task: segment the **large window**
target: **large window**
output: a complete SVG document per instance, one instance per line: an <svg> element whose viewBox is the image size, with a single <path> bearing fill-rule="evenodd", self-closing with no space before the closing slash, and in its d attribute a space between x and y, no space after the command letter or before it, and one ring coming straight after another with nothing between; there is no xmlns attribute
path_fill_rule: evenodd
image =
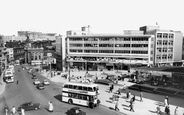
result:
<svg viewBox="0 0 184 115"><path fill-rule="evenodd" d="M157 38L162 38L162 33L157 33Z"/></svg>
<svg viewBox="0 0 184 115"><path fill-rule="evenodd" d="M142 51L138 50L140 51L133 50L132 53L133 54L148 54L148 51Z"/></svg>
<svg viewBox="0 0 184 115"><path fill-rule="evenodd" d="M169 34L169 38L174 38L174 34Z"/></svg>
<svg viewBox="0 0 184 115"><path fill-rule="evenodd" d="M82 44L69 44L71 48L72 47L82 47Z"/></svg>
<svg viewBox="0 0 184 115"><path fill-rule="evenodd" d="M128 53L129 55L130 51L131 50L115 50L115 53L126 53L124 54Z"/></svg>
<svg viewBox="0 0 184 115"><path fill-rule="evenodd" d="M168 33L163 33L163 38L168 38Z"/></svg>
<svg viewBox="0 0 184 115"><path fill-rule="evenodd" d="M77 50L70 49L70 52L82 52L82 50L79 50L75 49Z"/></svg>
<svg viewBox="0 0 184 115"><path fill-rule="evenodd" d="M113 53L113 50L99 50L99 53Z"/></svg>
<svg viewBox="0 0 184 115"><path fill-rule="evenodd" d="M84 53L98 53L98 50L84 50Z"/></svg>

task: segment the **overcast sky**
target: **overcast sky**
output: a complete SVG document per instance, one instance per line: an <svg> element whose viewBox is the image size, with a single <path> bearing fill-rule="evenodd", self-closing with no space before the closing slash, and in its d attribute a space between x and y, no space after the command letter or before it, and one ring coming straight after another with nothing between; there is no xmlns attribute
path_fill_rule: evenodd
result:
<svg viewBox="0 0 184 115"><path fill-rule="evenodd" d="M0 35L17 35L17 31L21 30L24 31L30 31L51 32L60 34L64 34L68 30L79 30L83 26L91 25L91 32L96 33L121 33L125 30L138 30L140 26L149 25L155 26L157 21L161 29L167 29L176 30L184 32L184 6L182 0L0 0Z"/></svg>

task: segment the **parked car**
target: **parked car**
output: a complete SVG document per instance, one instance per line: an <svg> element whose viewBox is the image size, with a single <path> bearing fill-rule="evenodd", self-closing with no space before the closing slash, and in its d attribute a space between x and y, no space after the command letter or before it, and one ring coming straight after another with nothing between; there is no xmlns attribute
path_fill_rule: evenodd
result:
<svg viewBox="0 0 184 115"><path fill-rule="evenodd" d="M33 83L35 85L37 85L41 83L38 79L35 79Z"/></svg>
<svg viewBox="0 0 184 115"><path fill-rule="evenodd" d="M27 102L22 104L18 107L17 111L21 111L21 109L22 107L25 111L34 110L40 109L41 105L40 107L40 103Z"/></svg>
<svg viewBox="0 0 184 115"><path fill-rule="evenodd" d="M87 113L83 111L82 111L80 107L73 107L69 110L67 110L66 115L87 115Z"/></svg>
<svg viewBox="0 0 184 115"><path fill-rule="evenodd" d="M45 88L43 83L39 83L37 86L38 90L39 88L40 90Z"/></svg>
<svg viewBox="0 0 184 115"><path fill-rule="evenodd" d="M37 79L37 78L34 74L32 78L33 79Z"/></svg>
<svg viewBox="0 0 184 115"><path fill-rule="evenodd" d="M99 84L109 85L113 83L113 82L107 79L98 79L93 82Z"/></svg>
<svg viewBox="0 0 184 115"><path fill-rule="evenodd" d="M49 81L46 79L43 81L43 85L49 85Z"/></svg>

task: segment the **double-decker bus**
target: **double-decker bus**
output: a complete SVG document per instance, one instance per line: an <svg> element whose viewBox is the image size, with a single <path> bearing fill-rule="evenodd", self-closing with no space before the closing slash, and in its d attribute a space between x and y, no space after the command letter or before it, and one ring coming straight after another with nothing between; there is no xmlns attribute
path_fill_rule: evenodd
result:
<svg viewBox="0 0 184 115"><path fill-rule="evenodd" d="M66 83L64 83L62 89L62 101L64 102L68 102L70 104L76 104L91 107L89 108L93 108L99 105L100 101L98 98L99 92L99 88L97 84L85 83L68 82Z"/></svg>
<svg viewBox="0 0 184 115"><path fill-rule="evenodd" d="M14 81L14 74L12 73L14 73L12 69L7 69L5 72L4 81L7 83L13 83Z"/></svg>

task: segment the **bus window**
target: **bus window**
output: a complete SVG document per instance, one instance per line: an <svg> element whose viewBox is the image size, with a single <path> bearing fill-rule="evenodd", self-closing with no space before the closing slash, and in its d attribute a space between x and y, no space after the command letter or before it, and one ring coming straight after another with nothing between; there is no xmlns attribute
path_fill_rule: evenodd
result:
<svg viewBox="0 0 184 115"><path fill-rule="evenodd" d="M68 85L66 84L65 83L64 88L68 88Z"/></svg>
<svg viewBox="0 0 184 115"><path fill-rule="evenodd" d="M74 89L78 89L78 86L74 85L73 88Z"/></svg>
<svg viewBox="0 0 184 115"><path fill-rule="evenodd" d="M76 94L72 94L73 99L74 98L78 98L78 95Z"/></svg>
<svg viewBox="0 0 184 115"><path fill-rule="evenodd" d="M87 87L83 87L83 90L87 91L88 88Z"/></svg>
<svg viewBox="0 0 184 115"><path fill-rule="evenodd" d="M78 86L78 89L81 90L82 90L82 86Z"/></svg>
<svg viewBox="0 0 184 115"><path fill-rule="evenodd" d="M82 98L83 100L87 100L87 96L85 95L83 95Z"/></svg>
<svg viewBox="0 0 184 115"><path fill-rule="evenodd" d="M88 87L88 91L91 91L94 90L90 87Z"/></svg>
<svg viewBox="0 0 184 115"><path fill-rule="evenodd" d="M72 85L68 85L70 86L68 87L72 89L74 87Z"/></svg>
<svg viewBox="0 0 184 115"><path fill-rule="evenodd" d="M72 94L68 93L68 97L72 97Z"/></svg>
<svg viewBox="0 0 184 115"><path fill-rule="evenodd" d="M82 95L78 95L78 99L82 99Z"/></svg>
<svg viewBox="0 0 184 115"><path fill-rule="evenodd" d="M94 89L92 90L97 91L97 88L95 87L92 88Z"/></svg>

